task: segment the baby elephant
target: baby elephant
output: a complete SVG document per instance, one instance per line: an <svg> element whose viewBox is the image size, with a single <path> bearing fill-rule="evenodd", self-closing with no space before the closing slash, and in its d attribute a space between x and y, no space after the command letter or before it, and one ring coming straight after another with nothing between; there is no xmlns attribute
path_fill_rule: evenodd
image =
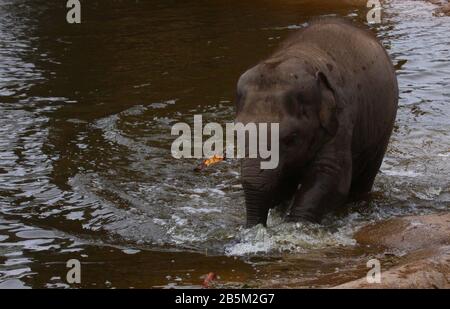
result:
<svg viewBox="0 0 450 309"><path fill-rule="evenodd" d="M247 227L266 222L269 209L282 202L293 199L287 219L294 222L302 220L320 222L324 214L344 204L349 197L354 198L362 197L371 191L375 177L382 162L395 121L398 102L398 84L392 63L384 48L370 32L341 19L322 19L297 32L290 38L271 56L246 72L240 77L237 87L236 122L247 123L279 123L279 163L276 169L260 169L261 158L244 158L241 163L241 178L245 195L247 214Z"/></svg>

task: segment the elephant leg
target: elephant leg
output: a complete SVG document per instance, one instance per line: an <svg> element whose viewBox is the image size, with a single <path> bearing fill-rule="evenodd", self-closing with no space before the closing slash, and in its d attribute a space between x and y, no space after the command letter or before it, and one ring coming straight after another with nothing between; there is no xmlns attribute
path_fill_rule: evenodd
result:
<svg viewBox="0 0 450 309"><path fill-rule="evenodd" d="M358 173L354 173L351 185L350 192L350 198L355 201L359 200L367 196L371 192L375 179L383 160L387 147L389 141L390 134L384 137L382 142L378 144L377 148L370 151L366 152L363 158L366 162Z"/></svg>
<svg viewBox="0 0 450 309"><path fill-rule="evenodd" d="M288 221L299 221L304 220L316 222L320 222L324 214L340 206L345 203L347 198L350 187L352 174L352 162L351 158L350 147L346 150L342 151L336 151L336 146L332 144L326 146L318 153L305 180L303 181L301 186L295 194L294 199Z"/></svg>

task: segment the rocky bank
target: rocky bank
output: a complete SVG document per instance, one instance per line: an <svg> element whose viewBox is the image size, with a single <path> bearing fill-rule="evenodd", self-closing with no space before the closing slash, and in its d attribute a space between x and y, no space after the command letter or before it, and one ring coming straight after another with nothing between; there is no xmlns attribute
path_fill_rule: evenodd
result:
<svg viewBox="0 0 450 309"><path fill-rule="evenodd" d="M403 257L398 265L386 270L382 269L381 276L381 283L368 283L365 277L336 286L335 288L450 288L450 213L396 218L364 227L356 233L355 238L360 245L380 248L380 250L388 250L396 252Z"/></svg>

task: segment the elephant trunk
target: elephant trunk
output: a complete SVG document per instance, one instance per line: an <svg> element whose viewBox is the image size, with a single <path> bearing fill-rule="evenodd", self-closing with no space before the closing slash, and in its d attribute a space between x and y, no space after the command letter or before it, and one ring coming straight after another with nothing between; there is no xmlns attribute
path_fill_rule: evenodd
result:
<svg viewBox="0 0 450 309"><path fill-rule="evenodd" d="M251 227L258 224L266 225L267 218L269 209L271 208L274 195L274 187L277 182L276 172L275 174L273 170L260 170L260 160L256 159L243 159L241 169L242 183L245 195L247 215L247 227Z"/></svg>
<svg viewBox="0 0 450 309"><path fill-rule="evenodd" d="M254 226L258 224L262 224L265 226L267 221L268 213L270 206L269 201L264 197L265 195L260 192L253 191L249 190L245 190L246 211L247 219L247 228Z"/></svg>

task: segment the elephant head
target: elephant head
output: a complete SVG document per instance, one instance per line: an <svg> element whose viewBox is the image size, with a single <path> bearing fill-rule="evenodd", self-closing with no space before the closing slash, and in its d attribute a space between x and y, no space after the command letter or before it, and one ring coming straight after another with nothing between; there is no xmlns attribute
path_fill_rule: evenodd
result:
<svg viewBox="0 0 450 309"><path fill-rule="evenodd" d="M236 122L251 123L275 122L279 124L279 165L274 169L260 169L261 158L244 158L241 163L241 178L245 196L248 227L258 224L266 224L269 209L279 203L292 197L301 183L302 179L307 173L315 154L326 141L333 137L336 132L338 124L336 113L336 96L325 74L321 71L297 58L291 58L287 60L273 59L259 64L246 72L240 77L237 88L236 112Z"/></svg>

